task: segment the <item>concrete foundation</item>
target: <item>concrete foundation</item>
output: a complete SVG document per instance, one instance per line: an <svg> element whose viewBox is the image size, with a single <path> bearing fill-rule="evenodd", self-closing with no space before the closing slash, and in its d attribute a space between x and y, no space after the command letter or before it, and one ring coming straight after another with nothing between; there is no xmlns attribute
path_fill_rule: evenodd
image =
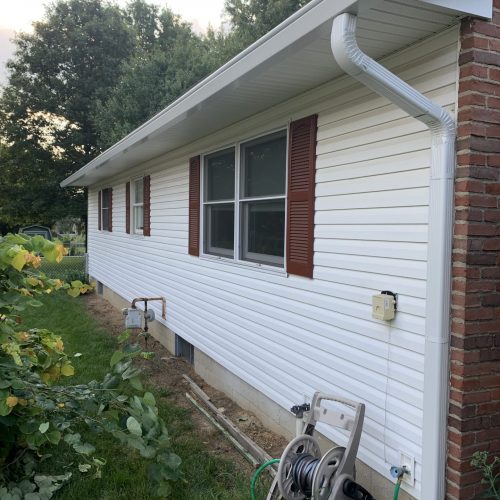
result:
<svg viewBox="0 0 500 500"><path fill-rule="evenodd" d="M213 387L223 392L241 407L246 410L253 413L268 429L289 439L295 437L295 417L291 412L278 405L269 398L238 377L201 351L195 348L193 368L205 381ZM356 464L356 480L378 500L387 500L393 498L394 486L389 480L357 459ZM171 353L175 353L175 333L158 321L149 324L149 330L153 337L164 345ZM106 286L102 286L102 296L118 309L130 307L130 303ZM319 433L315 433L322 450L327 450L336 445L332 441ZM414 497L400 489L399 500L414 500Z"/></svg>

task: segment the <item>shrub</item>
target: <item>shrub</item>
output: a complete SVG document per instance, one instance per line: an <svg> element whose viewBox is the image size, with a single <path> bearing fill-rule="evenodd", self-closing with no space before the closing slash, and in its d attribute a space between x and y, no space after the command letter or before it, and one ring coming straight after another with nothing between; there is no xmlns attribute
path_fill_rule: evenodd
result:
<svg viewBox="0 0 500 500"><path fill-rule="evenodd" d="M125 332L120 338L121 348L113 354L110 363L110 370L102 380L78 385L57 385L61 377L71 377L74 373L73 365L65 353L62 339L48 330L35 328L26 331L22 327L22 311L27 307L41 307L42 303L35 298L39 295L63 289L73 297L92 289L80 280L73 280L68 284L59 279L51 279L37 270L41 263L40 253L50 261L61 261L65 247L38 237L31 238L21 235L8 235L0 239L0 499L47 499L71 477L71 472L37 475L38 465L52 448L62 443L73 451L79 471L95 470L94 476L101 473L103 463L92 455L95 447L83 441L78 431L83 424L98 433L108 433L152 461L148 471L159 496L166 496L170 490L169 481L179 478L180 458L172 452L168 432L159 414L152 393L144 392L139 377L140 371L132 365L134 356L149 358L152 354L142 352L140 346L130 342L129 333Z"/></svg>
<svg viewBox="0 0 500 500"><path fill-rule="evenodd" d="M488 488L485 495L486 498L490 498L496 500L500 500L500 457L496 456L490 459L488 451L479 451L474 453L471 461L471 465L482 473L483 478L481 482L487 485Z"/></svg>

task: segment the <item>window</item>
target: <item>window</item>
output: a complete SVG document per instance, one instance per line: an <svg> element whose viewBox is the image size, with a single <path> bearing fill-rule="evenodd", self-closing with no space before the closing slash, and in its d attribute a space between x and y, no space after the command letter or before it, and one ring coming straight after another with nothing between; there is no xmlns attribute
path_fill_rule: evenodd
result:
<svg viewBox="0 0 500 500"><path fill-rule="evenodd" d="M150 176L147 175L143 177L126 183L125 188L126 203L125 224L125 230L127 234L133 233L151 237L151 216L150 212L151 206L150 196L151 192L151 187Z"/></svg>
<svg viewBox="0 0 500 500"><path fill-rule="evenodd" d="M228 259L249 261L286 268L287 273L313 279L314 262L315 167L316 157L317 114L290 121L289 129L238 144L232 147L203 156L197 155L189 158L188 254L197 258L202 253ZM148 212L145 207L145 232Z"/></svg>
<svg viewBox="0 0 500 500"><path fill-rule="evenodd" d="M283 266L284 256L286 177L286 133L279 133L242 144L240 150L240 191L241 259L275 265Z"/></svg>
<svg viewBox="0 0 500 500"><path fill-rule="evenodd" d="M235 179L235 149L231 148L205 157L205 195L204 199L205 241L204 253L228 257L234 257Z"/></svg>
<svg viewBox="0 0 500 500"><path fill-rule="evenodd" d="M107 188L99 192L99 196L100 208L99 212L100 220L99 229L106 231L112 231L112 188Z"/></svg>
<svg viewBox="0 0 500 500"><path fill-rule="evenodd" d="M134 181L132 185L133 187L132 209L133 217L133 232L139 234L143 234L144 224L144 180L145 179L141 178Z"/></svg>
<svg viewBox="0 0 500 500"><path fill-rule="evenodd" d="M204 178L203 201L204 227L204 252L207 254L282 267L284 266L286 196L286 169L287 135L285 130L240 144L233 147L204 156L203 171Z"/></svg>

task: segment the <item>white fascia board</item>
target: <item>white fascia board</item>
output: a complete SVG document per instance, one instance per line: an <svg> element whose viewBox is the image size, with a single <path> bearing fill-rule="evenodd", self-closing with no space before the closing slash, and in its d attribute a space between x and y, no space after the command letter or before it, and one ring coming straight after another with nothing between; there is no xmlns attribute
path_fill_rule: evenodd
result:
<svg viewBox="0 0 500 500"><path fill-rule="evenodd" d="M493 10L492 0L419 0L420 2L448 9L457 13L465 14L473 16L488 19L492 19L492 8Z"/></svg>
<svg viewBox="0 0 500 500"><path fill-rule="evenodd" d="M62 187L75 185L89 173L104 166L107 162L141 142L147 140L150 135L160 129L185 118L189 112L198 107L209 98L235 82L246 74L259 66L327 21L353 7L359 0L313 0L257 41L184 94L170 105L76 172L60 183Z"/></svg>

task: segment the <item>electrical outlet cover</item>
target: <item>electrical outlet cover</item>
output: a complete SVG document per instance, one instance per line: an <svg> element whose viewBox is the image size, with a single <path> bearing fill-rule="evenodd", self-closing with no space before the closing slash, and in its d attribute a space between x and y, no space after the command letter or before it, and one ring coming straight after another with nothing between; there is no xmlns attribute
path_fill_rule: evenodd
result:
<svg viewBox="0 0 500 500"><path fill-rule="evenodd" d="M408 473L404 473L402 481L411 486L415 486L415 458L409 454L404 452L400 451L400 465L407 468Z"/></svg>

